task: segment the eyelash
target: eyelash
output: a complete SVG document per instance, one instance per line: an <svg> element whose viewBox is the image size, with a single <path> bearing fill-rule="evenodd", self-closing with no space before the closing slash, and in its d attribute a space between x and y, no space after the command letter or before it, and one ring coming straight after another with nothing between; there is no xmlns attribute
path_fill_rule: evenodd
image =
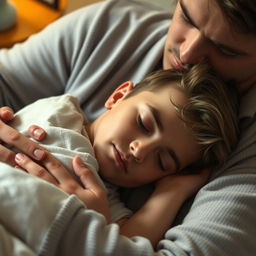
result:
<svg viewBox="0 0 256 256"><path fill-rule="evenodd" d="M159 168L162 170L160 171L165 171L161 158L159 154L158 154L157 158L157 162L159 166Z"/></svg>
<svg viewBox="0 0 256 256"><path fill-rule="evenodd" d="M140 128L147 134L151 133L150 132L144 124L140 115L138 117L138 121L137 121Z"/></svg>
<svg viewBox="0 0 256 256"><path fill-rule="evenodd" d="M193 26L193 23L192 25L190 21L186 16L183 12L182 12L180 16L181 16L181 18L183 21L184 22L189 25Z"/></svg>
<svg viewBox="0 0 256 256"><path fill-rule="evenodd" d="M233 52L227 53L226 51L222 49L217 47L218 52L223 56L229 58L234 58L238 56L238 54L236 53L231 53ZM192 26L193 26L193 25L183 12L182 12L180 16L181 16L181 18L183 21L184 22L189 25Z"/></svg>
<svg viewBox="0 0 256 256"><path fill-rule="evenodd" d="M217 48L220 54L223 56L231 58L237 57L239 55L236 53L231 53L233 52L227 53L228 52L220 48Z"/></svg>

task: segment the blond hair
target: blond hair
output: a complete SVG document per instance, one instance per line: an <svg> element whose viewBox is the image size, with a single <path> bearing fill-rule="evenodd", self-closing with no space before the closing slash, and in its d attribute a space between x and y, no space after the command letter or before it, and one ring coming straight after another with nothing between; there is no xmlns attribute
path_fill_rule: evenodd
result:
<svg viewBox="0 0 256 256"><path fill-rule="evenodd" d="M144 91L150 91L155 92L164 86L176 86L185 93L188 99L185 105L179 106L172 101L179 114L180 117L193 132L200 147L201 157L199 161L193 164L194 168L205 167L213 167L221 165L225 162L228 156L238 142L238 124L237 115L238 105L236 93L219 79L207 64L197 64L188 71L182 72L171 70L160 70L152 73L146 77L143 81L136 85L134 89L127 95L127 98Z"/></svg>

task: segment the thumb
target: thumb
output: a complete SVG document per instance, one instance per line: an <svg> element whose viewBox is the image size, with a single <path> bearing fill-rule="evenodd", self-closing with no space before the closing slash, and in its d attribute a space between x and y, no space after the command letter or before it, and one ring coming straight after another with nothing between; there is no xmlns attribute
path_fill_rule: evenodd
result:
<svg viewBox="0 0 256 256"><path fill-rule="evenodd" d="M76 175L80 177L84 172L87 168L89 171L89 169L82 160L79 156L75 156L72 161L73 168Z"/></svg>
<svg viewBox="0 0 256 256"><path fill-rule="evenodd" d="M90 189L96 191L94 190L102 189L101 185L94 174L83 162L81 158L77 156L75 157L74 157L72 162L74 171L75 173L79 178L83 185L86 189Z"/></svg>

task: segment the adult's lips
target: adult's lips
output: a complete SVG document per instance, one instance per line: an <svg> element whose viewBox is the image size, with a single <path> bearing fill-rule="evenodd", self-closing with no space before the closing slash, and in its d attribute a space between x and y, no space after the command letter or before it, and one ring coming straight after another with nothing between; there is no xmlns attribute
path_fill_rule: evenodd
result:
<svg viewBox="0 0 256 256"><path fill-rule="evenodd" d="M187 69L186 65L183 65L179 58L173 53L170 54L170 58L171 66L175 69L181 71L185 71Z"/></svg>

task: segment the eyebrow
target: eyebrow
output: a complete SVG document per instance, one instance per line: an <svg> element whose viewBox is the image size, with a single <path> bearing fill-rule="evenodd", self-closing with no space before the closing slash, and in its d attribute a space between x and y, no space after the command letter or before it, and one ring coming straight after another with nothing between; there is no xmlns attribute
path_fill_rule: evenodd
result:
<svg viewBox="0 0 256 256"><path fill-rule="evenodd" d="M183 13L191 24L197 28L198 28L198 27L192 19L190 15L189 14L188 10L184 4L182 0L178 1L180 2L180 5Z"/></svg>
<svg viewBox="0 0 256 256"><path fill-rule="evenodd" d="M247 53L238 49L234 48L219 42L215 41L212 40L206 37L207 39L213 43L216 47L225 49L226 50L233 52L240 55L247 55ZM179 2L183 13L191 25L198 29L200 28L195 24L195 23L191 17L188 10L185 5L184 6L183 0L180 0Z"/></svg>
<svg viewBox="0 0 256 256"><path fill-rule="evenodd" d="M163 123L161 120L159 111L155 108L152 106L148 104L147 105L148 107L153 116L154 119L160 131L162 131L164 130ZM173 159L175 163L176 169L177 171L180 170L180 165L181 167L180 161L177 155L173 149L168 149L168 152Z"/></svg>

